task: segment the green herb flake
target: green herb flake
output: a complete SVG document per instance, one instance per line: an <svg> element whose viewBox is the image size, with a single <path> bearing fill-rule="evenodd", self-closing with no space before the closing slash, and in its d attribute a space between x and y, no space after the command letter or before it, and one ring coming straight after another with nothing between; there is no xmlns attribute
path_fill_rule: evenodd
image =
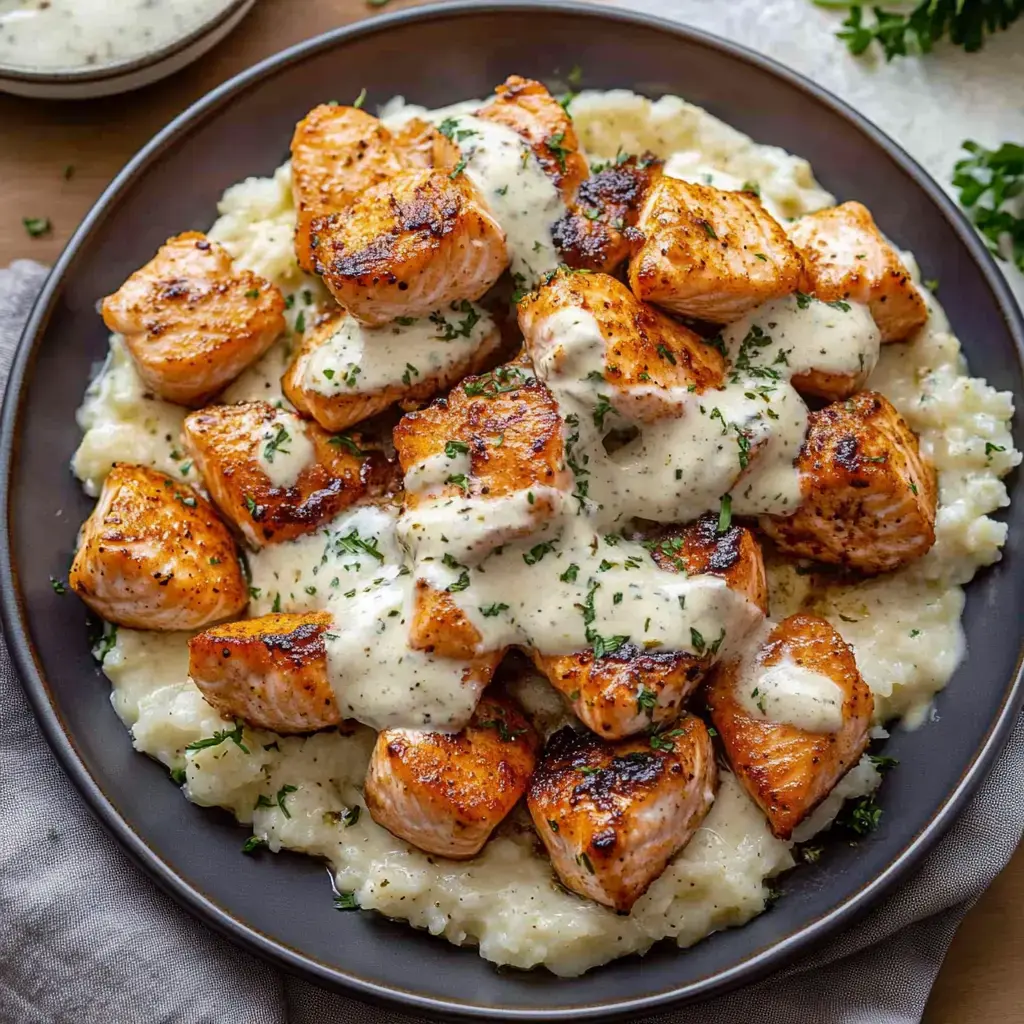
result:
<svg viewBox="0 0 1024 1024"><path fill-rule="evenodd" d="M35 238L43 236L51 232L52 226L49 217L23 217L22 222L25 230L30 237Z"/></svg>

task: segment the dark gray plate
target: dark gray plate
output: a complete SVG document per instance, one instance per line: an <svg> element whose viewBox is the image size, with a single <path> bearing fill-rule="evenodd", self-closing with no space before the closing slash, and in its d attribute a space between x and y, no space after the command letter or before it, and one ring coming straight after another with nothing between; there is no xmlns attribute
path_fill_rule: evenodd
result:
<svg viewBox="0 0 1024 1024"><path fill-rule="evenodd" d="M547 973L498 972L475 954L370 914L339 914L333 909L324 868L306 857L241 857L244 834L224 813L198 809L183 800L161 767L133 752L128 735L110 708L108 683L91 661L82 606L73 597L55 598L48 577L65 577L79 524L91 507L66 467L80 437L74 416L92 365L106 351L106 333L94 306L173 233L210 224L220 191L246 175L270 173L281 160L296 120L317 101L354 98L365 85L371 105L398 93L431 106L486 93L511 72L546 79L579 63L589 87L629 87L653 96L674 92L702 105L757 139L809 157L822 183L840 197L865 201L887 233L920 256L924 277L941 279L943 301L976 373L1020 397L1023 325L1012 295L975 234L937 185L886 137L814 85L754 54L697 32L622 12L572 5L472 3L406 12L313 39L265 62L211 93L158 135L113 183L79 229L55 269L29 323L3 408L2 476L8 492L0 549L5 634L46 737L91 807L129 852L182 903L230 937L290 970L360 996L442 1016L535 1020L591 1019L639 1013L715 993L759 977L850 921L911 868L947 827L996 755L1020 702L1018 691L1024 497L1017 477L1005 559L970 586L964 622L969 640L969 657L937 701L938 719L914 733L896 733L887 750L902 760L880 793L885 812L881 828L855 848L836 843L815 867L798 870L783 881L784 897L761 918L682 952L667 944L568 982Z"/></svg>

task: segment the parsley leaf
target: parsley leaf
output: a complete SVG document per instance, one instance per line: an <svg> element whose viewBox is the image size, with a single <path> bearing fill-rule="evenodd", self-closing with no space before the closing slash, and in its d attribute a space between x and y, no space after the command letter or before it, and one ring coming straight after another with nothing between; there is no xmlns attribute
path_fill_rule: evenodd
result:
<svg viewBox="0 0 1024 1024"><path fill-rule="evenodd" d="M984 237L991 252L999 258L1012 262L1024 271L1024 218L1014 209L1015 201L1024 191L1024 144L1003 143L998 149L990 150L969 140L962 143L962 148L968 155L955 164L952 182L960 195L960 203L969 214L975 226ZM1024 11L1024 0L1019 1Z"/></svg>
<svg viewBox="0 0 1024 1024"><path fill-rule="evenodd" d="M244 723L236 719L234 730L216 730L212 736L192 742L185 747L185 751L196 751L212 747L220 744L227 740L234 742L246 755L250 752L243 742L243 733Z"/></svg>

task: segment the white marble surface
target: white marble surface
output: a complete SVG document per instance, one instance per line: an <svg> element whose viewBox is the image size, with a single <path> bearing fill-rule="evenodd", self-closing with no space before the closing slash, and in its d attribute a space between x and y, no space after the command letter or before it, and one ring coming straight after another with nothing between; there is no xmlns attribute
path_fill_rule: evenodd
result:
<svg viewBox="0 0 1024 1024"><path fill-rule="evenodd" d="M611 5L654 14L705 29L758 51L793 68L840 97L884 130L926 167L951 194L950 177L964 139L972 139L990 148L1006 141L1024 144L1024 21L990 38L982 51L974 54L940 43L929 56L901 58L887 63L879 52L855 58L835 35L845 14L816 6L809 0L634 0ZM1000 262L1020 300L1024 303L1024 277L1006 262Z"/></svg>

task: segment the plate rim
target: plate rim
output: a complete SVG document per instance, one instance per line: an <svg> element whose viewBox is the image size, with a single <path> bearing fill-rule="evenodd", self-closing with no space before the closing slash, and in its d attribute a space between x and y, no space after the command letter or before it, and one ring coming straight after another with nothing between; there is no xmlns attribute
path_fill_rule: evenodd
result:
<svg viewBox="0 0 1024 1024"><path fill-rule="evenodd" d="M432 20L531 11L540 14L573 14L592 19L639 25L744 62L788 83L839 115L896 163L937 206L980 270L1000 310L1016 350L1019 385L1024 381L1024 315L1007 281L967 217L925 169L884 132L842 100L808 78L766 56L704 30L653 15L576 0L452 0L379 15L327 31L267 57L206 93L159 131L131 159L102 192L71 237L47 277L26 322L13 357L0 414L0 484L5 490L0 508L0 614L7 646L39 727L62 768L99 821L149 877L191 913L236 944L286 970L345 995L403 1011L461 1020L578 1021L660 1012L756 982L868 911L916 866L945 833L985 777L1006 740L1024 700L1024 637L1019 642L1015 669L988 730L956 785L917 835L872 882L845 896L832 910L734 966L688 984L622 1000L569 1007L523 1009L455 1001L373 981L320 962L264 935L191 887L132 828L89 773L53 699L31 641L11 549L11 480L19 443L16 428L21 414L28 375L66 274L84 242L114 209L120 196L169 147L216 113L228 101L268 75L317 53L361 37L385 33L397 26Z"/></svg>

